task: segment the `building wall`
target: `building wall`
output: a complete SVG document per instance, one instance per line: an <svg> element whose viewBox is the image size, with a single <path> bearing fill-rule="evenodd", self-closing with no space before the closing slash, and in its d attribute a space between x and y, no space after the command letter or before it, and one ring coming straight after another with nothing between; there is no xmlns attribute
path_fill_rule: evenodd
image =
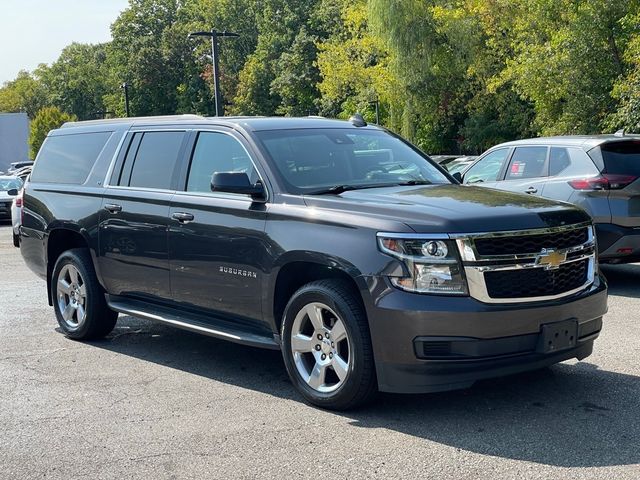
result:
<svg viewBox="0 0 640 480"><path fill-rule="evenodd" d="M14 162L29 160L28 150L29 120L26 113L0 113L0 171L6 171L9 165Z"/></svg>

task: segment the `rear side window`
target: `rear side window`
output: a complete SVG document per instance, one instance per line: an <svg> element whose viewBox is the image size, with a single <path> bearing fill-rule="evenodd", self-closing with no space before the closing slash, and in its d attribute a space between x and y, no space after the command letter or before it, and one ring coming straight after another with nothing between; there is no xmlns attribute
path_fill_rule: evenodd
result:
<svg viewBox="0 0 640 480"><path fill-rule="evenodd" d="M75 184L81 184L85 182L99 155L113 132L98 132L93 133L51 136L46 139L39 153L31 175L31 182Z"/></svg>
<svg viewBox="0 0 640 480"><path fill-rule="evenodd" d="M507 171L506 180L525 179L546 176L545 168L547 151L547 147L517 147L514 152L509 167Z"/></svg>
<svg viewBox="0 0 640 480"><path fill-rule="evenodd" d="M566 171L571 165L571 161L568 149L563 147L551 147L549 157L549 176L555 176L561 173Z"/></svg>
<svg viewBox="0 0 640 480"><path fill-rule="evenodd" d="M640 142L634 141L626 142L613 142L602 145L600 148L604 163L606 173L611 174L616 174L640 176Z"/></svg>
<svg viewBox="0 0 640 480"><path fill-rule="evenodd" d="M173 174L185 134L184 132L146 132L136 134L131 144L120 180L119 185L141 188L150 188L167 190L172 189Z"/></svg>

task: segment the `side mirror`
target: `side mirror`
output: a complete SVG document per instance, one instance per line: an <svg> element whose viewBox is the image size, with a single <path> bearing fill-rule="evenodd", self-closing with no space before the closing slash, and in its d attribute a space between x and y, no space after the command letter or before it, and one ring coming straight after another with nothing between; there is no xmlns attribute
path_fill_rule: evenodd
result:
<svg viewBox="0 0 640 480"><path fill-rule="evenodd" d="M453 178L455 178L459 183L463 183L463 178L461 173L459 172L454 172L456 173L452 174Z"/></svg>
<svg viewBox="0 0 640 480"><path fill-rule="evenodd" d="M19 192L18 189L14 189L16 188L8 190L7 194L10 196L18 196Z"/></svg>
<svg viewBox="0 0 640 480"><path fill-rule="evenodd" d="M221 192L250 195L255 200L265 200L265 188L259 180L255 185L251 184L248 175L244 172L217 172L213 174L211 185L211 190L215 192Z"/></svg>

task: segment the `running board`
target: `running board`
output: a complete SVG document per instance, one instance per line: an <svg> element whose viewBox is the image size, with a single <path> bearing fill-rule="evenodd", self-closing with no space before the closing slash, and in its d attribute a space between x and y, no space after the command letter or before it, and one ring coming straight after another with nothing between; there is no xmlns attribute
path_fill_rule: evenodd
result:
<svg viewBox="0 0 640 480"><path fill-rule="evenodd" d="M249 346L278 350L280 346L275 339L267 334L248 332L235 328L231 322L215 318L207 317L211 322L205 323L168 308L159 307L140 301L105 295L109 307L116 312L161 323L193 332L210 336Z"/></svg>

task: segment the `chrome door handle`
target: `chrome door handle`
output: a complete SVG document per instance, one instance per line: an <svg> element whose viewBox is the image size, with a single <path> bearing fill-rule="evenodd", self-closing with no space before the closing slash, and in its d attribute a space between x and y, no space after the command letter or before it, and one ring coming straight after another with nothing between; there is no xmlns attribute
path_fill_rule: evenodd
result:
<svg viewBox="0 0 640 480"><path fill-rule="evenodd" d="M538 192L537 188L536 188L532 186L525 190L525 193L530 194L534 194Z"/></svg>
<svg viewBox="0 0 640 480"><path fill-rule="evenodd" d="M176 212L172 214L172 218L183 224L188 223L194 220L194 215L190 213L182 212Z"/></svg>
<svg viewBox="0 0 640 480"><path fill-rule="evenodd" d="M113 204L105 204L104 207L106 210L113 214L116 214L122 211L122 207L121 205Z"/></svg>

